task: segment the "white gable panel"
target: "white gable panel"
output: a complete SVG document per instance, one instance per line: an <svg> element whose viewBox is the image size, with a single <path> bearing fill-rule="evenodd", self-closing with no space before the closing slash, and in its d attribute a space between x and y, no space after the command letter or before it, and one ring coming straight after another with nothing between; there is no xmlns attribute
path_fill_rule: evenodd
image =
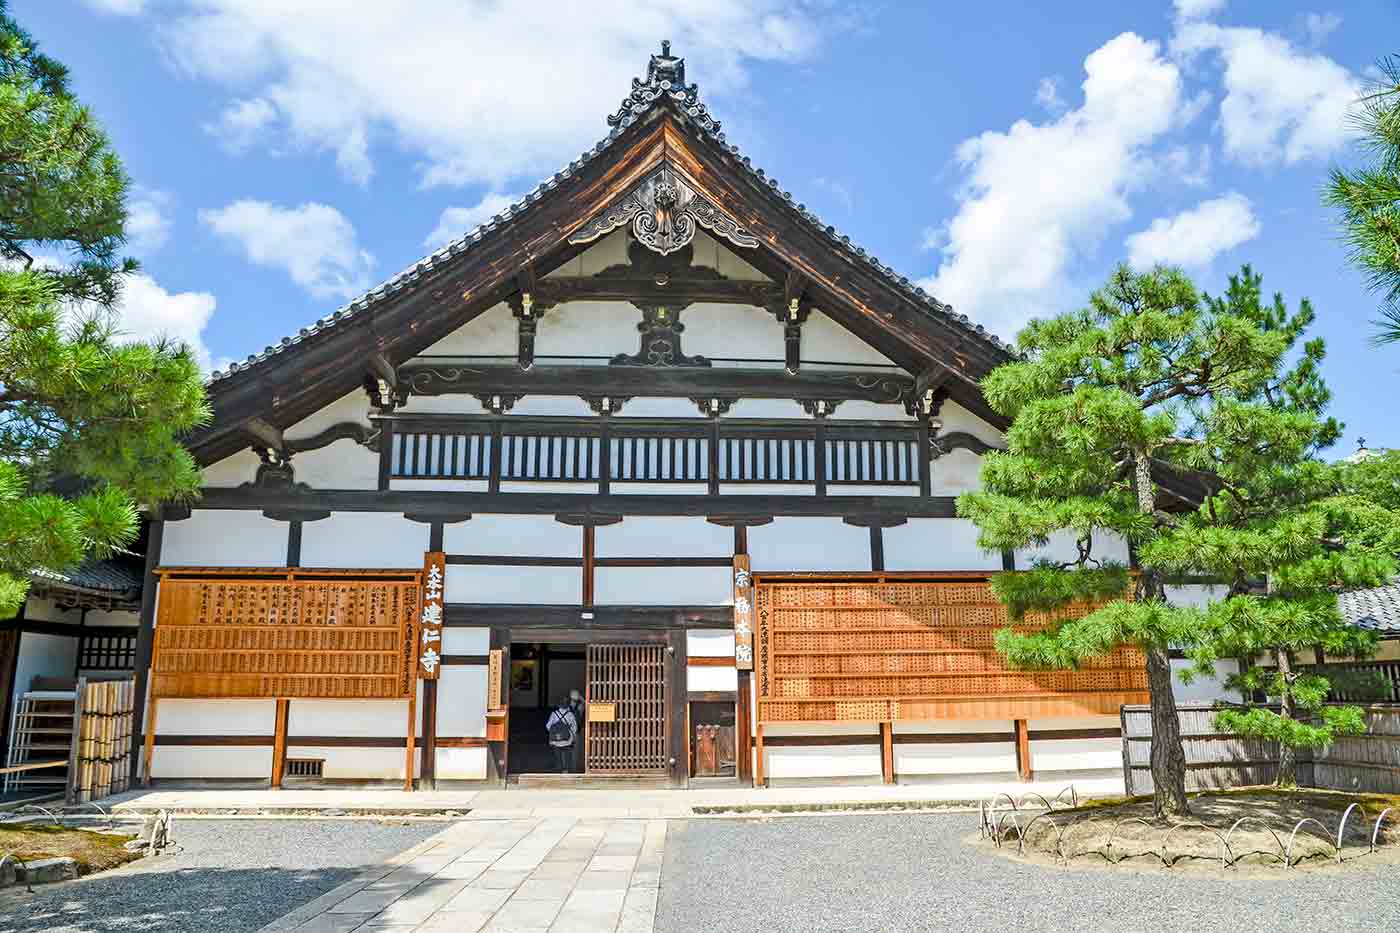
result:
<svg viewBox="0 0 1400 933"><path fill-rule="evenodd" d="M286 429L283 433L287 440L299 440L313 436L334 425L349 422L368 425L371 408L368 397L362 389L357 389L322 408Z"/></svg>
<svg viewBox="0 0 1400 933"><path fill-rule="evenodd" d="M264 518L260 511L230 510L203 510L196 508L188 519L165 523L160 562L168 566L241 566L245 567L284 566L287 555L288 523Z"/></svg>
<svg viewBox="0 0 1400 933"><path fill-rule="evenodd" d="M954 402L946 401L940 409L939 418L943 425L941 433L966 432L997 448L1004 448L1006 444L1005 438L1002 432Z"/></svg>
<svg viewBox="0 0 1400 933"><path fill-rule="evenodd" d="M499 303L423 351L423 355L470 356L484 356L499 355L515 358L518 344L517 323L509 307L503 303Z"/></svg>
<svg viewBox="0 0 1400 933"><path fill-rule="evenodd" d="M204 486L212 488L221 488L234 487L253 481L261 461L257 454L250 449L246 449L204 468L202 472Z"/></svg>
<svg viewBox="0 0 1400 933"><path fill-rule="evenodd" d="M750 358L770 361L768 365L781 366L784 352L783 329L770 314L759 308L744 305L703 303L692 305L682 312L681 319L685 328L682 338L682 347L687 355L700 355L710 358ZM726 365L762 365L752 363Z"/></svg>
<svg viewBox="0 0 1400 933"><path fill-rule="evenodd" d="M550 273L545 278L574 277L592 276L611 266L627 264L628 231L625 227L614 231Z"/></svg>
<svg viewBox="0 0 1400 933"><path fill-rule="evenodd" d="M813 310L802 329L801 359L845 364L858 363L896 365L891 360L851 332L820 311Z"/></svg>
<svg viewBox="0 0 1400 933"><path fill-rule="evenodd" d="M630 303L614 301L578 301L566 303L549 310L541 317L537 333L535 349L537 359L544 356L611 356L621 353L636 353L639 345L637 325L642 319L641 311ZM513 335L510 353L514 356L516 349Z"/></svg>

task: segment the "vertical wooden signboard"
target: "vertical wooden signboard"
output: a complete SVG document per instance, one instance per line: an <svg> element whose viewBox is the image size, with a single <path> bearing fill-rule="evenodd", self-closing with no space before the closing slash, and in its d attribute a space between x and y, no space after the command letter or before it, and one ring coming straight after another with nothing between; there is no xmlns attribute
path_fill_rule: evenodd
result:
<svg viewBox="0 0 1400 933"><path fill-rule="evenodd" d="M734 630L735 646L734 653L736 670L751 671L754 665L753 608L754 591L748 554L735 554L733 564L733 582Z"/></svg>
<svg viewBox="0 0 1400 933"><path fill-rule="evenodd" d="M440 674L445 562L445 553L438 551L425 552L422 597L422 607L419 617L418 677L424 680L437 680Z"/></svg>

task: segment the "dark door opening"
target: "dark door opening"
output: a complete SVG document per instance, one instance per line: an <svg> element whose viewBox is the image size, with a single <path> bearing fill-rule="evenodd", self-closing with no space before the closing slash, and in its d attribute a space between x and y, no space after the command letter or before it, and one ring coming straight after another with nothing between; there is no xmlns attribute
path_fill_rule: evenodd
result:
<svg viewBox="0 0 1400 933"><path fill-rule="evenodd" d="M514 642L511 646L507 688L509 692L509 716L508 773L513 776L519 775L560 773L556 757L548 742L546 723L551 711L561 703L567 703L572 690L586 697L586 650L585 645ZM584 769L583 742L583 722L579 731L566 772L582 773Z"/></svg>

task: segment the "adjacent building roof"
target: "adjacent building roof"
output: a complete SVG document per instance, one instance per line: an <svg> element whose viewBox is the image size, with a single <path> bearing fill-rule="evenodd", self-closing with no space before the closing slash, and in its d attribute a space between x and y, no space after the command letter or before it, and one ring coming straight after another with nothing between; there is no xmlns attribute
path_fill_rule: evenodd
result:
<svg viewBox="0 0 1400 933"><path fill-rule="evenodd" d="M1391 635L1400 635L1400 580L1384 586L1345 592L1339 595L1338 603L1344 618L1349 622L1360 627Z"/></svg>
<svg viewBox="0 0 1400 933"><path fill-rule="evenodd" d="M118 558L108 560L89 560L66 572L39 570L31 574L34 592L73 597L91 597L101 602L120 607L140 602L143 583L143 572L138 564Z"/></svg>
<svg viewBox="0 0 1400 933"><path fill-rule="evenodd" d="M662 54L651 56L645 81L634 77L632 88L615 113L606 118L611 132L579 157L488 222L429 255L325 317L223 371L211 373L211 384L254 368L315 336L325 333L383 301L414 287L423 279L504 231L587 165L609 150L622 133L663 103L705 137L724 148L752 181L781 198L838 252L878 273L887 284L913 300L926 315L952 323L971 339L986 345L999 355L1008 357L1015 351L989 331L927 293L923 288L885 264L806 208L761 169L755 168L737 146L728 142L717 121L698 97L698 85L685 83L685 59L670 55L670 42L662 42Z"/></svg>

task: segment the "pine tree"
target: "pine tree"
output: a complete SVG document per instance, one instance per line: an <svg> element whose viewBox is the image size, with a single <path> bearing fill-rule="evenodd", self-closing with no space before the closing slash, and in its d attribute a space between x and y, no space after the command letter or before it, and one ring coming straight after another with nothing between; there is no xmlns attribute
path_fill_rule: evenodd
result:
<svg viewBox="0 0 1400 933"><path fill-rule="evenodd" d="M121 258L128 181L105 133L69 90L65 67L39 52L33 40L15 23L0 0L0 616L11 616L23 602L30 574L38 569L64 570L89 557L104 557L132 542L138 530L137 505L188 498L199 488L199 472L178 437L210 417L200 374L189 349L175 344L124 342L111 308L134 262Z"/></svg>
<svg viewBox="0 0 1400 933"><path fill-rule="evenodd" d="M1231 531L1239 522L1235 497L1253 493L1243 482L1260 470L1286 488L1286 477L1274 474L1335 434L1338 427L1303 409L1325 403L1314 377L1322 346L1311 343L1299 368L1281 377L1285 357L1313 316L1309 306L1287 316L1279 300L1266 309L1257 300L1258 279L1246 268L1222 300L1204 300L1184 274L1168 268L1136 275L1123 266L1081 311L1031 323L1018 338L1025 359L999 367L983 381L984 393L994 409L1012 419L1005 453L990 453L983 464L982 490L959 497L959 512L977 523L981 547L998 550L1044 546L1055 533L1071 532L1079 544L1076 559L997 575L992 584L1016 620L1032 609L1055 611L1076 600L1101 600L1101 608L1038 633L998 632L997 648L1014 667L1068 668L1127 644L1146 655L1153 727L1151 758L1156 813L1173 818L1186 815L1185 768L1171 674L1169 649L1196 646L1205 618L1200 610L1168 603L1167 579L1195 566L1187 558L1199 549L1242 547L1249 532L1268 538L1265 529ZM1128 540L1136 574L1093 550L1109 535ZM1272 531L1286 557L1318 528L1299 521ZM1201 507L1168 510L1164 482L1177 494L1194 489ZM1276 566L1262 557L1247 564L1249 579ZM1270 400L1282 391L1293 401L1281 406Z"/></svg>
<svg viewBox="0 0 1400 933"><path fill-rule="evenodd" d="M1400 342L1400 57L1390 56L1378 62L1378 77L1367 90L1352 118L1368 162L1352 170L1334 167L1324 192L1324 201L1338 211L1343 237L1351 251L1351 261L1366 274L1369 286L1383 297L1376 341L1380 343Z"/></svg>

